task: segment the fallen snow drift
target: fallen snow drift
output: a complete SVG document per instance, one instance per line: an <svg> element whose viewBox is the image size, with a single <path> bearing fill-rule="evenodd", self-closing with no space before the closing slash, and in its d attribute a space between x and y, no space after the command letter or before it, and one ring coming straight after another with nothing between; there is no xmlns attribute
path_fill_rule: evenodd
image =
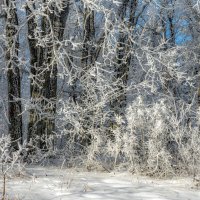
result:
<svg viewBox="0 0 200 200"><path fill-rule="evenodd" d="M123 173L105 173L83 172L76 172L75 170L63 169L61 170L53 168L28 168L24 174L18 177L8 179L6 185L6 191L9 199L24 200L66 200L85 200L92 199L99 200L97 199L114 200L165 200L200 200L200 192L191 188L191 183L189 179L168 180L168 181L155 180L142 177L138 177ZM3 180L1 180L0 186L2 187Z"/></svg>

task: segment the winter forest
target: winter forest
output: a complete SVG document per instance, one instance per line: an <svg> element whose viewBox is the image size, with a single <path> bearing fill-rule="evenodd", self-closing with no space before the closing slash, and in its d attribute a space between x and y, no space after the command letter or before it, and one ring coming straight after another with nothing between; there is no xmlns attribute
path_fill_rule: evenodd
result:
<svg viewBox="0 0 200 200"><path fill-rule="evenodd" d="M200 47L200 0L0 0L0 162L5 180L5 174L22 165L60 165L70 168L83 168L89 171L104 171L108 173L115 171L121 171L153 177L166 178L177 176L191 177L200 183L200 179L196 178L200 175Z"/></svg>

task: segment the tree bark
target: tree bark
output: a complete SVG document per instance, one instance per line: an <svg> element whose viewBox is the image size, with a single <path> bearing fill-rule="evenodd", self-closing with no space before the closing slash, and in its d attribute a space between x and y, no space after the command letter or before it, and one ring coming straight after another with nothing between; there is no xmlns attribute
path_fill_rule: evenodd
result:
<svg viewBox="0 0 200 200"><path fill-rule="evenodd" d="M35 35L36 35L35 28L39 26L36 21L33 11L35 8L33 0L28 2L26 10L28 22L29 42L30 49L31 55L31 86L30 86L32 105L33 103L36 107L40 106L40 111L35 108L30 111L29 134L29 139L34 139L39 136L38 146L41 148L46 148L46 140L50 135L54 134L55 128L56 103L57 99L57 75L58 71L57 67L58 61L56 57L55 52L59 50L60 46L60 42L63 40L65 25L69 11L69 0L62 0L61 11L57 8L55 2L48 6L44 12L45 16L42 17L41 23L41 27L42 33L39 38L40 39L47 37L47 41L41 45Z"/></svg>
<svg viewBox="0 0 200 200"><path fill-rule="evenodd" d="M83 66L83 70L88 70L89 66L89 65L94 63L94 44L93 44L95 36L94 18L94 11L93 11L86 7L84 13L84 22L83 44L82 57L81 61Z"/></svg>
<svg viewBox="0 0 200 200"><path fill-rule="evenodd" d="M83 44L82 48L81 65L82 66L80 79L82 80L83 89L81 92L80 104L83 108L87 106L88 104L89 99L91 98L89 92L85 87L87 83L85 83L85 77L87 76L88 70L90 70L92 65L94 65L95 61L95 46L94 42L95 36L94 15L95 17L94 11L87 7L86 6L84 10L83 33ZM91 116L93 116L93 112L90 113L84 112L81 117L82 119L82 129L79 134L80 134L81 142L80 142L84 147L90 144L91 142L91 136L92 135L88 134L88 130L92 125L91 120Z"/></svg>
<svg viewBox="0 0 200 200"><path fill-rule="evenodd" d="M19 47L18 30L17 31L18 23L18 18L16 12L15 1L11 1L7 0L6 3L7 8L6 19L7 19L6 26L7 51L6 52L7 69L8 91L8 107L9 129L9 133L11 137L12 145L16 150L18 147L17 143L19 142L22 143L22 117L21 112L22 114L21 99L21 85L20 70L18 60L18 51Z"/></svg>

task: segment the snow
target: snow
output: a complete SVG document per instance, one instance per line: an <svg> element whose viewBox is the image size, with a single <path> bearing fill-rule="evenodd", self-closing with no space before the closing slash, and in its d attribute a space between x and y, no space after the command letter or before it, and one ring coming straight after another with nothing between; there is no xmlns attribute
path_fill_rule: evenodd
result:
<svg viewBox="0 0 200 200"><path fill-rule="evenodd" d="M157 180L144 177L139 177L126 173L100 173L79 171L70 169L63 169L35 167L26 169L26 172L17 177L17 176L7 179L6 184L6 191L9 199L26 200L84 200L93 199L98 200L102 199L109 200L149 200L200 200L200 191L192 188L192 183L190 179ZM0 183L0 188L2 188L2 179Z"/></svg>

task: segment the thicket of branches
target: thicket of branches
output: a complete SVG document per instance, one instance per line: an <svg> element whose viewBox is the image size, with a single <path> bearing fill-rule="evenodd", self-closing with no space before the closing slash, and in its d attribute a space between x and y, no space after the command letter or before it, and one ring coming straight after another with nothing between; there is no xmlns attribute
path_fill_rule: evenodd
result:
<svg viewBox="0 0 200 200"><path fill-rule="evenodd" d="M0 132L2 136L0 140L1 162L41 162L51 158L53 160L64 160L69 166L84 165L90 169L102 167L108 171L116 168L129 170L133 172L164 176L179 174L198 175L200 169L199 108L199 24L200 14L198 1L190 0L117 0L4 0L0 0L0 79L1 83L0 108Z"/></svg>

